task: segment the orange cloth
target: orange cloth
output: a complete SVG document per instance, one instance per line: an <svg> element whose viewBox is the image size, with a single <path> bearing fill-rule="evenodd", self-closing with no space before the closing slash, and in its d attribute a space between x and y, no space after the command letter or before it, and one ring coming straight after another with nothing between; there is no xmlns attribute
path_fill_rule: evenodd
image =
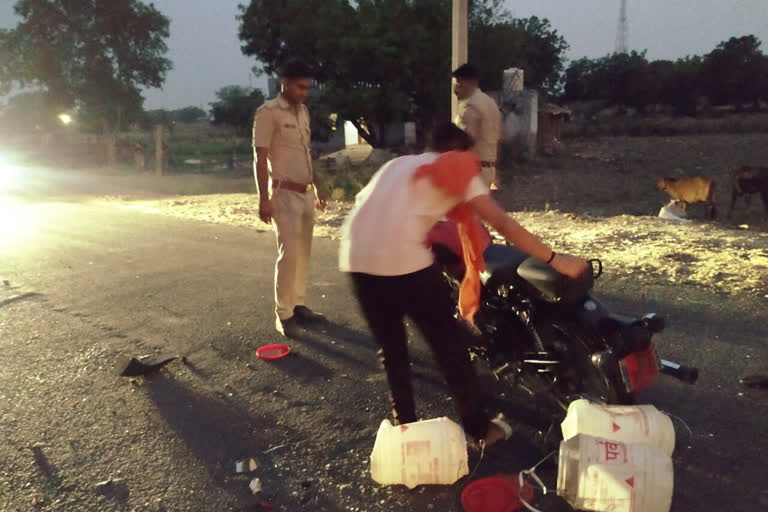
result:
<svg viewBox="0 0 768 512"><path fill-rule="evenodd" d="M465 268L465 274L460 288L459 301L459 313L471 323L479 307L481 290L480 273L485 269L484 252L490 242L490 238L474 212L467 204L461 203L447 213L447 217L457 224ZM463 198L470 182L481 170L480 163L474 153L467 151L450 151L442 154L432 163L420 167L414 175L414 179L429 177L435 186L444 190L451 195Z"/></svg>

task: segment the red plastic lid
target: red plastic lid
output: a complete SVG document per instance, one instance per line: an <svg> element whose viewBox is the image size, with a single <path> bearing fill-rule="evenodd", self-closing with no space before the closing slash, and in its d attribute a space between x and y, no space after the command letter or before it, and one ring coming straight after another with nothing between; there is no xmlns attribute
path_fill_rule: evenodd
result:
<svg viewBox="0 0 768 512"><path fill-rule="evenodd" d="M520 493L526 502L532 503L534 495L534 488L525 481L521 492L518 488L518 475L499 475L478 480L469 484L463 491L461 499L465 512L514 512L524 508L519 499Z"/></svg>
<svg viewBox="0 0 768 512"><path fill-rule="evenodd" d="M257 356L265 360L271 360L278 359L284 357L290 353L290 349L287 345L277 344L272 344L261 347L256 350Z"/></svg>

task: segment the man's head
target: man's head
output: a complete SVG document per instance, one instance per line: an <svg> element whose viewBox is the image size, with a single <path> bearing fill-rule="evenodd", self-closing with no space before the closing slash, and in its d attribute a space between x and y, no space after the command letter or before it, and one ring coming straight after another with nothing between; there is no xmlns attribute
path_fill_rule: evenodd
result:
<svg viewBox="0 0 768 512"><path fill-rule="evenodd" d="M461 100L468 98L473 93L477 90L479 82L479 70L472 64L467 63L460 66L453 72L454 82L454 94Z"/></svg>
<svg viewBox="0 0 768 512"><path fill-rule="evenodd" d="M434 150L441 153L451 151L466 151L470 149L473 143L472 139L468 134L453 123L443 123L437 127L433 133L433 143L432 145Z"/></svg>
<svg viewBox="0 0 768 512"><path fill-rule="evenodd" d="M312 84L313 73L310 67L302 61L297 59L289 59L279 68L279 75L281 83L283 97L291 104L297 105L305 102L309 94Z"/></svg>

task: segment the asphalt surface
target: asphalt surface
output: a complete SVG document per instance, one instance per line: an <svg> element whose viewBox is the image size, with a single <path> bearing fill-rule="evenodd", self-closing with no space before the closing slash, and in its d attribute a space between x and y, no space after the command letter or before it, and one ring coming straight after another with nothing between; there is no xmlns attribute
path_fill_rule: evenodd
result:
<svg viewBox="0 0 768 512"><path fill-rule="evenodd" d="M345 280L336 270L336 242L315 239L309 305L327 315L331 323L290 343L292 355L275 362L254 359L256 347L281 341L274 332L271 293L275 252L273 234L242 228L186 221L89 202L87 196L36 195L27 193L0 197L3 218L0 226L0 289L0 495L0 510L121 511L125 510L174 511L280 510L293 511L461 511L460 495L470 478L449 486L383 488L370 479L368 459L380 421L389 415L385 381L376 361L375 349ZM675 492L672 511L717 510L740 511L768 510L768 448L766 444L768 393L739 386L740 375L768 372L765 298L714 295L693 287L644 287L642 275L632 282L612 280L608 268L595 293L609 304L630 314L655 310L666 315L670 324L658 346L661 356L700 367L701 380L693 387L663 377L639 398L683 420L690 430L676 419ZM501 472L513 473L536 463L542 455L522 431L509 442L469 461L475 479ZM448 393L422 342L415 338L412 344L421 416L455 416ZM131 379L113 375L119 357L166 353L185 355L153 377ZM253 456L260 466L251 476L234 474L236 459ZM542 511L569 510L557 498L546 497L538 501ZM256 497L247 488L251 477L260 477L264 490ZM555 469L551 464L539 473L554 487Z"/></svg>

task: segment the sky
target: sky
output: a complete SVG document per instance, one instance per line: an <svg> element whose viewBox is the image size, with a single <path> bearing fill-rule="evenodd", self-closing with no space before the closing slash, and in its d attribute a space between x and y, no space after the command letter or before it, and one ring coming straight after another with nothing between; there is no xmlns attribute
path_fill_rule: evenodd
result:
<svg viewBox="0 0 768 512"><path fill-rule="evenodd" d="M154 5L171 19L168 57L175 63L162 89L145 91L146 108L177 108L194 105L207 110L216 90L227 85L239 85L266 88L266 79L250 74L255 61L242 54L237 36L238 22L235 17L239 12L237 5L248 0L154 0ZM768 54L768 0L628 0L629 49L646 50L649 59L670 59L709 52L720 42L733 36L755 34L763 43L763 52ZM549 19L553 26L570 43L569 58L599 57L614 51L619 13L619 0L506 0L506 7L519 17L537 16ZM17 22L12 9L14 0L0 0L0 27L11 28Z"/></svg>

